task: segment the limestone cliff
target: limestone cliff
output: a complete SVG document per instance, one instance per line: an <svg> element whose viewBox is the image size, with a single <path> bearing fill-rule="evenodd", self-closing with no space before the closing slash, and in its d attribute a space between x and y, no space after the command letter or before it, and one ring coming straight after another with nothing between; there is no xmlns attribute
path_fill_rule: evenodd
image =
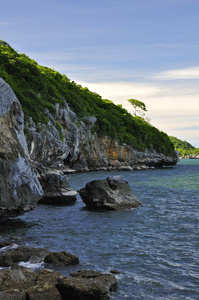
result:
<svg viewBox="0 0 199 300"><path fill-rule="evenodd" d="M31 163L23 130L24 126L23 112L20 104L14 93L7 83L5 83L0 77L0 218L14 217L23 213L33 208L39 199L40 199L43 192Z"/></svg>
<svg viewBox="0 0 199 300"><path fill-rule="evenodd" d="M47 125L40 124L40 132L37 125L30 118L28 124L26 124L26 138L24 134L24 121L22 108L18 100L9 85L0 78L0 218L7 217L14 217L32 209L42 196L43 191L33 167L33 163L38 166L37 162L46 167L54 167L61 165L63 172L67 172L71 168L78 171L97 170L130 170L154 166L154 167L177 164L177 157L171 157L151 151L139 152L125 144L120 145L118 141L106 136L102 137L91 131L96 122L96 118L92 116L85 117L80 120L75 113L71 110L66 102L64 106L57 103L55 106L56 110L55 115L47 111L49 121ZM61 164L57 163L61 160Z"/></svg>
<svg viewBox="0 0 199 300"><path fill-rule="evenodd" d="M64 108L57 104L56 105L56 115L54 116L48 112L49 121L47 126L40 124L44 128L39 132L37 132L34 122L31 122L28 129L29 132L28 143L29 150L32 160L37 161L47 166L51 166L55 162L61 160L64 162L65 166L72 168L78 171L95 170L132 170L137 168L152 167L159 167L165 165L172 165L177 163L177 157L172 157L159 154L154 151L150 151L140 152L125 144L119 144L119 142L109 137L101 137L92 133L92 128L96 122L96 118L91 116L84 117L82 121L79 120L75 113L71 110L66 102ZM61 125L61 134L56 127L56 120L58 120ZM60 134L64 138L61 140Z"/></svg>

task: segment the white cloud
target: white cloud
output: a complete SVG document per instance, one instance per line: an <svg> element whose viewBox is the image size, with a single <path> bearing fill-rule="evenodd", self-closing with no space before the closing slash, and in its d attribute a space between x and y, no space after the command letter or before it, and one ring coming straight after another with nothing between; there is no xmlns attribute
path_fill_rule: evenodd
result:
<svg viewBox="0 0 199 300"><path fill-rule="evenodd" d="M168 80L183 79L199 79L199 67L190 67L192 68L188 68L172 70L165 71L155 75L154 77L160 79Z"/></svg>

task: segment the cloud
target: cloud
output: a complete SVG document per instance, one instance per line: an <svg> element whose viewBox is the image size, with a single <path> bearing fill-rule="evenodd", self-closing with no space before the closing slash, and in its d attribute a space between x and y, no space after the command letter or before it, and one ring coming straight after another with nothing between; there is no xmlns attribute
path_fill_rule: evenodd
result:
<svg viewBox="0 0 199 300"><path fill-rule="evenodd" d="M178 69L174 70L170 70L158 73L153 77L155 78L167 80L171 80L186 79L199 79L199 67L189 67L191 68Z"/></svg>

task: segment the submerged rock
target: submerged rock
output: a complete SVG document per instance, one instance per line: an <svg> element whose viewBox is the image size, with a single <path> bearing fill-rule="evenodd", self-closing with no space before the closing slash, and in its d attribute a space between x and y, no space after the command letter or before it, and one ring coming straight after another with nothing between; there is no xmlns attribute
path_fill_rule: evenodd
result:
<svg viewBox="0 0 199 300"><path fill-rule="evenodd" d="M36 204L41 197L43 193L41 186L38 180L34 169L31 163L23 130L24 128L24 121L22 108L18 100L9 85L0 78L0 218L16 217L34 208Z"/></svg>
<svg viewBox="0 0 199 300"><path fill-rule="evenodd" d="M127 181L124 180L123 176L113 176L108 178L105 180L95 180L87 183L85 187L79 190L80 195L83 201L87 206L88 208L95 209L107 209L112 210L127 209L134 208L138 207L141 203L136 197L133 193Z"/></svg>

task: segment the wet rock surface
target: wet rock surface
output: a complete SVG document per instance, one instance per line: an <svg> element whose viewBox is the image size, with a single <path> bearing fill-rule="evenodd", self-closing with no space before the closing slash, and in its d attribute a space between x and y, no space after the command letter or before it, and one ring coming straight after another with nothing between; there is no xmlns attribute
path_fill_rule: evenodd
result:
<svg viewBox="0 0 199 300"><path fill-rule="evenodd" d="M89 209L108 209L110 210L129 209L138 207L141 203L136 197L133 193L128 183L124 180L123 176L114 176L106 178L105 180L95 180L87 183L85 187L79 190L80 195L83 201Z"/></svg>

